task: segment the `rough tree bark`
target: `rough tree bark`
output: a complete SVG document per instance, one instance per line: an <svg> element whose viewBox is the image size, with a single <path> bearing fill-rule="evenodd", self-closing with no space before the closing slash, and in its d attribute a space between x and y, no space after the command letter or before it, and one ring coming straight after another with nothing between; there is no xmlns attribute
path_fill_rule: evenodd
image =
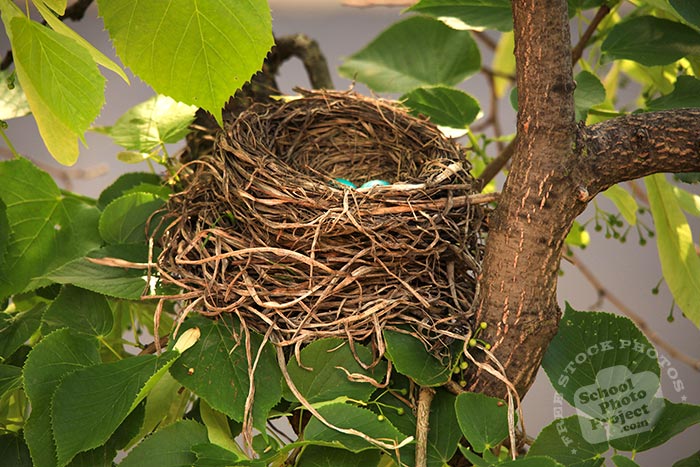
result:
<svg viewBox="0 0 700 467"><path fill-rule="evenodd" d="M492 351L505 368L506 375L522 397L531 385L549 343L557 330L561 313L556 298L557 273L565 238L574 220L596 194L616 183L660 172L700 171L700 110L683 110L630 115L589 127L577 126L574 121L573 93L574 87L566 0L513 0L516 67L519 104L516 145L511 168L499 204L492 217L481 278L477 320L490 323L484 338L492 344ZM503 396L506 390L504 384L482 371L477 371L471 380L469 390Z"/></svg>

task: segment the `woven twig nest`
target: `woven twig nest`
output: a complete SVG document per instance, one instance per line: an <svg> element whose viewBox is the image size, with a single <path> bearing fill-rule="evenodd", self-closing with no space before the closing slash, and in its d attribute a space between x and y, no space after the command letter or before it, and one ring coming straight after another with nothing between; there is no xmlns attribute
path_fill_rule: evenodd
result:
<svg viewBox="0 0 700 467"><path fill-rule="evenodd" d="M351 92L304 92L301 99L251 107L219 135L212 155L191 163L192 173L184 190L170 199L158 265L162 278L184 289L182 296L208 314L235 312L245 325L262 333L271 331L277 344L290 345L330 336L377 342L384 326L409 325L424 336L467 334L483 250L483 207L468 203L475 187L463 149L442 135L433 124L412 116L394 102L363 97ZM334 181L338 178L349 179L358 185L379 178L393 185L354 190Z"/></svg>

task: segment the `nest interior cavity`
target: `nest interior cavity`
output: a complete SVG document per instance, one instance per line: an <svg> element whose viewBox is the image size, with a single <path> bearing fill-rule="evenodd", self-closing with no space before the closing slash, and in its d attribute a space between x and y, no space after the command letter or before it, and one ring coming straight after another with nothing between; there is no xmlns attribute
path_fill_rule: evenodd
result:
<svg viewBox="0 0 700 467"><path fill-rule="evenodd" d="M270 331L279 345L291 345L331 336L381 343L381 329L407 325L426 337L467 335L483 251L484 208L469 203L469 195L477 191L462 147L444 137L433 124L411 115L394 102L360 96L352 92L303 92L301 99L254 106L244 112L218 136L213 153L186 165L184 190L169 199L157 265L163 280L178 286L193 308L208 314L235 313L246 326L264 334ZM351 180L358 186L375 178L388 181L390 186L354 190L335 182L339 178Z"/></svg>

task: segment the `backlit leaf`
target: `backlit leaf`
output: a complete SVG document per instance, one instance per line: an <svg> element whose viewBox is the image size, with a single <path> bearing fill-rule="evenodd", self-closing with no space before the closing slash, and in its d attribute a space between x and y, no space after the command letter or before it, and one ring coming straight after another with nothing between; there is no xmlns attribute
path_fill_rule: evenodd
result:
<svg viewBox="0 0 700 467"><path fill-rule="evenodd" d="M657 174L644 178L657 235L657 246L664 278L676 302L686 317L700 328L700 301L696 300L700 292L700 259L695 251L692 233L686 218L670 185L666 180L663 174Z"/></svg>
<svg viewBox="0 0 700 467"><path fill-rule="evenodd" d="M197 107L180 103L167 96L156 95L151 98L133 107L120 117L113 126L105 128L104 132L113 138L114 142L128 150L145 153L149 153L162 144L179 142L188 133L190 124L194 119Z"/></svg>
<svg viewBox="0 0 700 467"><path fill-rule="evenodd" d="M636 225L637 217L638 204L632 195L619 185L614 185L602 193L605 196L613 202L624 218L630 225Z"/></svg>
<svg viewBox="0 0 700 467"><path fill-rule="evenodd" d="M99 12L114 43L117 53L124 63L159 93L170 96L178 101L206 109L222 122L221 109L231 96L262 66L263 60L273 44L270 10L265 0L248 0L238 3L221 0L173 0L166 2L156 2L149 0L97 0Z"/></svg>
<svg viewBox="0 0 700 467"><path fill-rule="evenodd" d="M85 49L73 40L24 17L15 17L10 23L13 54L17 73L42 137L50 153L62 164L71 165L77 160L78 152L77 139L82 137L92 121L96 118L104 102L104 78L99 72L93 59Z"/></svg>
<svg viewBox="0 0 700 467"><path fill-rule="evenodd" d="M0 120L6 121L14 118L21 117L30 113L29 105L22 89L21 85L17 79L13 78L13 89L8 84L8 78L10 78L12 73L10 70L2 70L0 73Z"/></svg>

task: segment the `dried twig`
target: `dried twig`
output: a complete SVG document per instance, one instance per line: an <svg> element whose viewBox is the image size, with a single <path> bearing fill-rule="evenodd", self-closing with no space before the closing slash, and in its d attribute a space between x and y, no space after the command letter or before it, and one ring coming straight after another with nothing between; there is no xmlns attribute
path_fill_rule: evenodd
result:
<svg viewBox="0 0 700 467"><path fill-rule="evenodd" d="M416 434L415 467L426 467L427 463L427 450L429 426L430 408L432 400L435 394L435 390L429 387L420 387L416 417Z"/></svg>
<svg viewBox="0 0 700 467"><path fill-rule="evenodd" d="M603 4L597 11L596 14L576 45L572 50L572 62L575 64L582 56L584 50L594 33L600 23L611 10L607 4Z"/></svg>
<svg viewBox="0 0 700 467"><path fill-rule="evenodd" d="M667 342L651 328L641 316L632 310L607 288L602 283L595 275L579 258L574 255L571 258L574 265L595 289L599 297L606 299L634 322L640 330L644 332L647 337L659 347L663 349L669 356L684 363L695 370L700 372L700 360L695 359L685 354L675 347Z"/></svg>

